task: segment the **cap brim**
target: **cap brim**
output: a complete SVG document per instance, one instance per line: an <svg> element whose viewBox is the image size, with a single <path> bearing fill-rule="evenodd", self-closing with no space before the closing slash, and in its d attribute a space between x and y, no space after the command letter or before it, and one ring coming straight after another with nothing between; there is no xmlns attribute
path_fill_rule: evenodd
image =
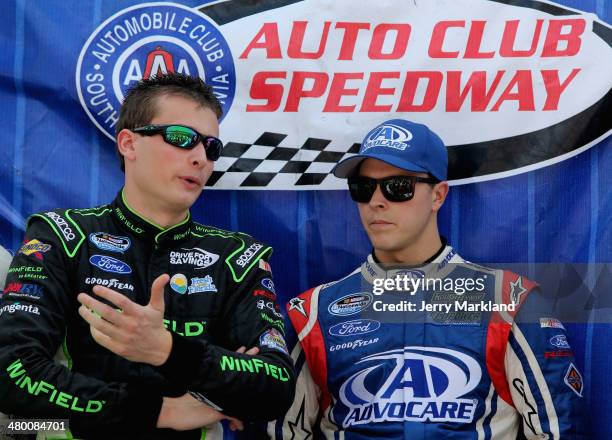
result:
<svg viewBox="0 0 612 440"><path fill-rule="evenodd" d="M380 160L392 166L403 169L407 171L418 172L428 172L426 169L409 161L401 160L394 156L389 156L381 154L377 154L376 156L365 154L358 154L340 161L332 170L333 175L339 178L346 178L356 170L362 161L369 158Z"/></svg>

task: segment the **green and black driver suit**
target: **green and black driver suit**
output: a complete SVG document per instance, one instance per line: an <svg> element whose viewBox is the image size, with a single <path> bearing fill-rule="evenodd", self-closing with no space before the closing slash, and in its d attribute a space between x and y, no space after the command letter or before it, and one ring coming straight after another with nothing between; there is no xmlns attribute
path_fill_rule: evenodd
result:
<svg viewBox="0 0 612 440"><path fill-rule="evenodd" d="M181 223L165 230L146 221L128 207L121 192L112 204L85 210L57 210L33 215L29 220L24 243L13 260L0 303L0 411L19 417L69 420L71 435L80 438L194 438L202 437L199 429L181 433L155 428L164 396L180 396L188 392L221 408L224 414L244 420L271 420L285 413L292 401L295 386L293 366L282 337L284 324L275 302L274 286L265 260L273 250L248 236L201 225L188 218ZM89 326L77 312L79 292L91 293L94 284L106 285L142 305L149 303L152 281L165 272L173 278L165 289L165 325L173 334L173 346L168 360L160 367L131 362L98 345L91 337ZM260 354L253 356L234 352L239 346L260 347ZM62 349L68 359L63 365L53 358Z"/></svg>

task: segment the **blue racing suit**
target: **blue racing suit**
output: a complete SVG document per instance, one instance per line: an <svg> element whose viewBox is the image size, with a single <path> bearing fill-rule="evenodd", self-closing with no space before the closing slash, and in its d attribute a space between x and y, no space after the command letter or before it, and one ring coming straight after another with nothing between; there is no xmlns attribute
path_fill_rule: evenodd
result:
<svg viewBox="0 0 612 440"><path fill-rule="evenodd" d="M383 268L371 254L361 266L343 279L308 290L288 303L288 313L299 340L292 354L299 373L295 401L284 418L268 425L270 438L299 439L325 438L340 439L515 439L521 430L527 439L588 439L585 417L584 384L562 323L551 315L551 308L535 283L512 272L490 269L466 262L449 246L445 246L425 266L409 268ZM402 282L380 293L385 280Z"/></svg>

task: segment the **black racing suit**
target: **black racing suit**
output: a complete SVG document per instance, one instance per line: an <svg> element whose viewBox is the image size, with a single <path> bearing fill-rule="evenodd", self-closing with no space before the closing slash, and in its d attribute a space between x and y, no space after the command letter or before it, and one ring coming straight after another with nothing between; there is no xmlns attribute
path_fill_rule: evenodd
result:
<svg viewBox="0 0 612 440"><path fill-rule="evenodd" d="M143 219L130 209L120 193L112 204L85 210L57 210L33 215L29 220L24 243L13 259L0 305L0 411L21 417L55 419L69 419L72 435L81 438L200 438L200 429L181 433L155 428L164 396L177 397L189 392L200 399L218 407L226 414L244 420L263 419L270 420L285 413L292 400L294 391L294 370L283 340L284 323L277 306L269 265L264 261L273 250L247 235L205 226L193 222L190 215L181 223L165 230ZM173 344L169 359L160 367L131 362L98 345L91 336L89 325L78 315L78 292L91 294L94 284L106 285L142 305L149 303L152 281L165 272L172 277L164 292L165 305L164 324L172 333ZM256 356L235 353L240 346L261 348ZM55 352L64 354L61 362Z"/></svg>

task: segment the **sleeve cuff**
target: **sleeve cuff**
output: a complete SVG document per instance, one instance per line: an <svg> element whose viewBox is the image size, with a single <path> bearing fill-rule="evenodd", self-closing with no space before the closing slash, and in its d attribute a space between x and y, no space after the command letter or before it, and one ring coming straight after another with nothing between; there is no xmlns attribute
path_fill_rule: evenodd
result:
<svg viewBox="0 0 612 440"><path fill-rule="evenodd" d="M128 424L132 424L136 420L141 428L148 429L152 429L156 428L163 400L162 396L158 392L153 393L150 388L140 385L129 384L127 387L127 397L125 402L126 418Z"/></svg>
<svg viewBox="0 0 612 440"><path fill-rule="evenodd" d="M206 342L192 340L181 336L171 331L172 337L172 346L171 351L165 363L156 368L162 375L176 384L182 385L186 388L195 380L202 366L206 351Z"/></svg>

